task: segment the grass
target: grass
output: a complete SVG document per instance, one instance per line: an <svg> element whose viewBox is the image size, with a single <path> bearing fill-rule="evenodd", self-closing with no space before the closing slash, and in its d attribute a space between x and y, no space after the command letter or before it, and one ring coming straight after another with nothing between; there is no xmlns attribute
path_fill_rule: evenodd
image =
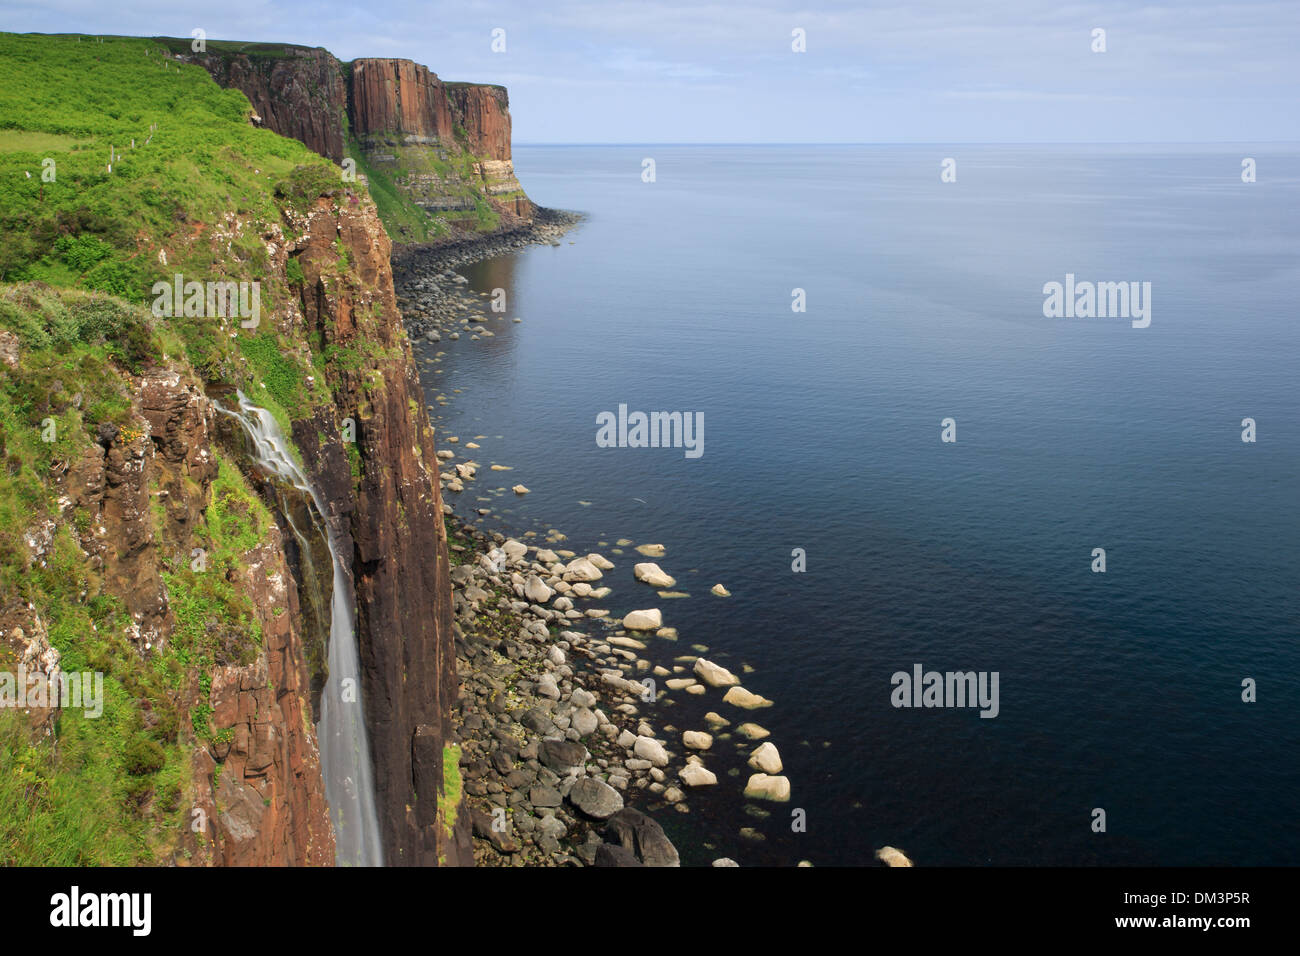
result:
<svg viewBox="0 0 1300 956"><path fill-rule="evenodd" d="M458 744L448 743L443 747L443 787L438 799L439 814L443 822L446 834L450 838L453 833L462 796L462 780L459 768L461 749Z"/></svg>
<svg viewBox="0 0 1300 956"><path fill-rule="evenodd" d="M340 170L299 143L249 125L250 104L241 92L219 88L202 67L177 63L165 55L164 43L145 39L0 34L0 235L0 281L31 281L105 292L134 303L152 303L152 285L181 273L187 281L258 281L264 318L258 330L242 330L235 321L213 317L171 317L173 341L206 380L238 384L251 394L262 380L286 402L281 410L290 413L328 396L292 390L281 361L248 367L247 356L264 357L263 345L246 352L235 342L262 335L294 291L291 280L272 272L263 235L287 206L299 209L341 188ZM299 381L305 380L306 362L291 348L281 352L299 366ZM54 161L54 182L41 177L47 158Z"/></svg>
<svg viewBox="0 0 1300 956"><path fill-rule="evenodd" d="M168 538L163 509L152 496L159 555L180 555L179 559L160 558L175 624L167 644L146 657L129 636L132 618L87 559L77 535L94 532L88 513L78 510L60 522L62 488L52 482L52 462L80 460L98 439L101 423L117 427L116 443L135 441L130 397L136 369L166 348L148 311L98 293L30 286L0 288L0 326L21 342L23 360L0 380L0 609L31 605L39 612L65 671L103 673L105 699L102 717L90 718L77 709L63 709L56 723L57 749L31 740L18 710L0 710L0 865L128 865L163 861L186 819L183 799L190 776L191 738L220 739L206 695L190 713L182 712L183 691L195 680L208 688L213 664L252 662L261 643L261 628L252 602L237 581L246 569L246 554L267 541L273 518L238 470L218 452L217 472L198 526L181 538ZM53 541L42 562L28 564L22 531L45 520L56 522ZM196 571L189 560L193 546L205 551L205 566ZM0 670L14 670L17 662L0 658ZM54 422L54 441L47 441L46 422Z"/></svg>

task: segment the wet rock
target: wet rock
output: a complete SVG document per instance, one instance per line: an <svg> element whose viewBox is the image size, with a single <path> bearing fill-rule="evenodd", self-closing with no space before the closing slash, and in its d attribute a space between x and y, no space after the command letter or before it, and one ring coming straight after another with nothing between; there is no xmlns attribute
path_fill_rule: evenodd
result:
<svg viewBox="0 0 1300 956"><path fill-rule="evenodd" d="M708 770L701 764L687 764L679 773L679 777L684 784L690 787L697 787L717 784L717 776L712 772Z"/></svg>
<svg viewBox="0 0 1300 956"><path fill-rule="evenodd" d="M724 702L743 709L757 709L772 706L773 702L759 695L754 694L739 686L732 686L724 696Z"/></svg>
<svg viewBox="0 0 1300 956"><path fill-rule="evenodd" d="M653 766L662 767L667 766L669 762L669 756L663 745L654 738L642 735L637 737L633 750L637 758L650 761Z"/></svg>
<svg viewBox="0 0 1300 956"><path fill-rule="evenodd" d="M790 786L788 778L781 776L774 776L763 773L755 773L749 779L746 785L744 793L747 798L771 800L777 802L788 802L790 798Z"/></svg>
<svg viewBox="0 0 1300 956"><path fill-rule="evenodd" d="M661 569L658 564L650 562L645 562L634 565L634 575L636 579L656 588L669 588L675 585L676 580Z"/></svg>
<svg viewBox="0 0 1300 956"><path fill-rule="evenodd" d="M901 851L891 846L885 846L875 851L876 858L882 862L888 867L910 867L914 866L913 862Z"/></svg>
<svg viewBox="0 0 1300 956"><path fill-rule="evenodd" d="M622 620L624 629L646 631L655 630L662 626L662 615L659 609L646 609L629 612Z"/></svg>
<svg viewBox="0 0 1300 956"><path fill-rule="evenodd" d="M770 742L765 742L753 751L748 761L749 767L770 775L780 774L783 768L779 753L775 745Z"/></svg>
<svg viewBox="0 0 1300 956"><path fill-rule="evenodd" d="M740 684L740 679L735 675L725 668L703 658L699 658L694 662L693 672L705 683L712 687L730 687Z"/></svg>

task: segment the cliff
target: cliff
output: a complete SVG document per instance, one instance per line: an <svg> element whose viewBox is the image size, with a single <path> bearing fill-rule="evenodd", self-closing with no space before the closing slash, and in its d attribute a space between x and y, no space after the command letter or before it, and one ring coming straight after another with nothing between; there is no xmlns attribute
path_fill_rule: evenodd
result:
<svg viewBox="0 0 1300 956"><path fill-rule="evenodd" d="M362 58L343 64L325 50L295 46L208 41L205 53L193 53L185 40L163 40L179 59L201 65L223 87L241 90L251 102L254 123L300 142L337 163L350 158L368 184L389 234L400 241L457 240L468 234L511 231L531 223L536 210L515 177L511 155L511 128L507 90L500 86L444 82L426 67L406 59Z"/></svg>
<svg viewBox="0 0 1300 956"><path fill-rule="evenodd" d="M240 388L278 421L324 502L354 586L361 675L386 861L392 865L470 862L468 814L462 814L450 710L456 695L447 553L433 436L392 285L389 239L371 196L306 146L250 125L246 95L214 85L210 70L267 91L264 122L294 122L302 137L329 143L330 89L330 57L210 47L200 63L152 40L0 35L0 112L20 129L46 135L37 155L15 140L0 144L1 226L0 325L0 665L101 673L107 697L102 717L59 706L0 710L0 807L26 806L26 814L0 814L0 863L327 864L335 858L314 724L326 676L322 646L329 622L316 579L324 564L296 542L303 503L257 468L241 430L222 411ZM155 282L167 287L178 274L188 283L253 286L262 302L256 317L160 305ZM317 115L290 120L275 90ZM57 156L58 181L40 179L41 158ZM34 71L47 78L39 98L19 78Z"/></svg>
<svg viewBox="0 0 1300 956"><path fill-rule="evenodd" d="M362 140L374 133L399 133L403 142L439 145L452 140L452 116L445 86L428 68L405 59L371 58L352 62L350 93L350 116L353 132Z"/></svg>
<svg viewBox="0 0 1300 956"><path fill-rule="evenodd" d="M387 863L394 866L470 863L468 820L444 800L444 756L450 744L450 715L458 687L452 643L449 567L433 433L393 289L388 237L370 201L340 191L339 196L318 195L304 213L290 213L286 225L298 238L284 247L284 266L296 261L303 277L286 320L296 339L333 358L323 369L335 403L293 422L293 437L310 473L338 518L344 547L352 554L365 703ZM356 425L356 476L340 428L348 418ZM346 265L340 270L340 249L346 253Z"/></svg>
<svg viewBox="0 0 1300 956"><path fill-rule="evenodd" d="M31 720L39 740L62 741L75 760L91 758L123 777L128 819L113 821L113 795L83 781L80 825L93 837L99 826L126 830L104 845L81 848L68 858L28 860L39 863L172 862L183 865L333 865L334 843L325 803L296 595L279 529L234 466L242 452L218 429L216 405L187 361L168 357L136 311L110 299L34 286L12 286L0 294L0 315L26 318L18 334L0 329L11 348L0 406L11 425L24 417L13 398L32 388L44 397L24 414L41 416L63 434L49 458L8 429L0 437L31 490L52 504L24 516L26 548L19 554L5 553L5 586L0 592L0 658L40 660L50 680L91 669L104 673L106 698L98 718L54 705ZM138 373L129 361L56 371L38 333L71 316L84 318L108 313L121 333L143 339ZM58 809L55 792L36 791L32 819ZM51 752L45 771L52 781L66 775ZM95 348L89 335L71 348L75 358ZM116 751L110 727L128 735L124 751Z"/></svg>
<svg viewBox="0 0 1300 956"><path fill-rule="evenodd" d="M298 140L314 151L338 163L343 161L345 144L344 122L347 103L347 92L338 61L326 50L287 45L274 47L268 45L255 52L224 55L216 52L193 55L221 86L238 89L248 97L258 123L282 135Z"/></svg>

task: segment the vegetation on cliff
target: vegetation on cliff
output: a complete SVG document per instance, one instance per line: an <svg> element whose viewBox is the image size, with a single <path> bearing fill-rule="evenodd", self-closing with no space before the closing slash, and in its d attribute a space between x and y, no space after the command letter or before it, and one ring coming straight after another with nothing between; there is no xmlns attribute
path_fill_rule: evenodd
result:
<svg viewBox="0 0 1300 956"><path fill-rule="evenodd" d="M45 630L64 670L104 673L104 714L90 718L74 707L56 711L44 737L20 709L0 708L0 864L86 864L160 863L172 855L190 822L190 760L196 746L227 742L232 730L213 726L212 669L250 663L260 651L261 627L243 580L252 550L265 544L273 522L265 506L217 446L211 483L182 475L170 489L154 469L147 488L157 573L165 590L165 642L144 647L120 581L109 580L103 553L123 545L121 528L77 503L68 485L82 461L138 456L145 430L140 414L140 376L150 370L176 371L182 382L244 388L284 424L333 399L298 331L280 320L294 290L294 270L278 269L290 216L341 190L339 170L298 143L250 126L245 96L216 86L202 68L174 62L150 39L0 35L0 334L17 359L0 370L0 632L32 638L33 621ZM185 280L259 283L261 318L256 329L239 328L239 317L153 315L153 283ZM179 496L196 507L195 523L178 528L166 515ZM15 671L23 647L0 640L0 670ZM32 547L34 527L50 539Z"/></svg>
<svg viewBox="0 0 1300 956"><path fill-rule="evenodd" d="M282 619L294 596L276 523L239 469L247 465L211 403L239 387L272 413L343 527L344 540L363 565L356 594L369 716L384 723L375 758L384 837L399 862L431 862L458 852L436 821L455 820L455 788L438 759L412 770L411 740L416 728L440 752L454 691L445 561L432 438L411 358L392 290L388 238L361 184L302 144L250 123L250 102L152 39L0 35L0 481L0 672L37 653L60 655L60 667L103 672L107 702L99 719L66 707L30 715L8 707L0 712L0 863L323 862L333 858L319 775L298 637ZM252 286L261 297L257 316L163 307L154 283ZM212 818L203 831L193 830L191 815L202 806ZM262 729L278 719L273 746ZM212 842L218 816L226 843Z"/></svg>

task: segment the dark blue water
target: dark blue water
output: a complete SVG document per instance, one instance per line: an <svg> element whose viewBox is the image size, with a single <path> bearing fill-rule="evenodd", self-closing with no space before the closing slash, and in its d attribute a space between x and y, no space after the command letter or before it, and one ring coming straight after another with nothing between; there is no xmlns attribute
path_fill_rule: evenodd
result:
<svg viewBox="0 0 1300 956"><path fill-rule="evenodd" d="M449 343L436 384L453 399L438 418L439 435L479 441L480 480L453 502L464 515L491 498L487 526L517 533L558 527L575 551L599 550L613 559L611 611L658 606L681 640L653 640L648 656L666 664L697 642L776 705L751 714L683 693L647 709L655 724L702 730L705 709L768 726L785 762L794 798L762 820L745 811L739 742L720 741L706 760L721 782L686 815L659 813L683 837L750 863L860 864L888 842L922 864L1296 864L1300 859L1295 813L1300 775L1300 483L1300 312L1300 151L1283 147L651 147L519 147L516 169L533 199L591 217L559 247L537 247L466 270L474 289L506 288L515 323L494 321L495 339ZM689 461L679 449L597 448L595 416L624 402L632 409L704 412L704 456ZM1000 711L892 708L890 675L919 663L927 669L1000 672ZM1070 272L1082 280L1152 282L1152 321L1043 318L1043 285ZM661 564L691 598L664 601L631 577L636 553L612 554L618 537L667 545ZM525 499L485 492L518 481L533 490ZM1241 157L1258 160L1259 182L1240 182ZM957 158L958 182L940 182L942 158ZM1090 572L1092 548L1106 548L1107 573ZM807 549L807 573L791 572L792 548ZM1242 679L1258 681L1258 703L1241 702ZM807 832L790 832L791 808L806 810ZM1242 418L1258 422L1258 442L1241 442ZM939 441L945 417L957 420L957 443ZM657 182L641 182L642 158L656 159ZM790 311L794 287L806 289L807 313ZM1106 810L1107 833L1091 831L1093 808ZM739 840L745 825L766 835L760 844ZM734 592L727 600L708 593L716 581Z"/></svg>

